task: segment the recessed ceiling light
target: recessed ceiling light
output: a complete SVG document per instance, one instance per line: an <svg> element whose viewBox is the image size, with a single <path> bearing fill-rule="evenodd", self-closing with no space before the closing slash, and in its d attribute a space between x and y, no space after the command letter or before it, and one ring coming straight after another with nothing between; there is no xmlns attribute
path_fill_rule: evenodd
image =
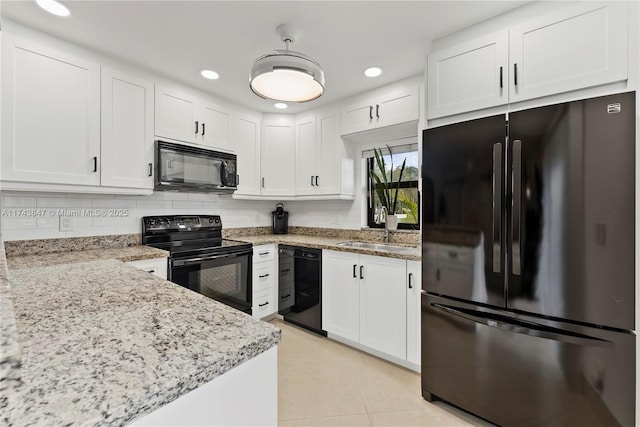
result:
<svg viewBox="0 0 640 427"><path fill-rule="evenodd" d="M200 74L206 79L215 80L219 78L219 74L216 72L212 70L206 69L202 70L201 70Z"/></svg>
<svg viewBox="0 0 640 427"><path fill-rule="evenodd" d="M275 103L274 106L275 108L280 109L284 109L288 108L288 105L285 103Z"/></svg>
<svg viewBox="0 0 640 427"><path fill-rule="evenodd" d="M369 67L371 68L367 68L364 72L365 76L370 77L376 77L380 75L381 75L382 71L381 68L377 67Z"/></svg>
<svg viewBox="0 0 640 427"><path fill-rule="evenodd" d="M42 8L48 12L55 15L65 17L70 15L69 9L63 4L55 0L36 0L36 3Z"/></svg>

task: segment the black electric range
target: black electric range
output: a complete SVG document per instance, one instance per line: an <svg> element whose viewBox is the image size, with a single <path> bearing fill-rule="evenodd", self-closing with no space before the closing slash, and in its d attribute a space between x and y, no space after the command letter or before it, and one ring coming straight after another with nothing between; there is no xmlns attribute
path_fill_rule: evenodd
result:
<svg viewBox="0 0 640 427"><path fill-rule="evenodd" d="M151 246L169 251L168 280L250 314L252 303L252 279L251 275L252 253L252 244L222 238L222 223L219 215L165 215L163 216L150 216L142 218L142 243Z"/></svg>

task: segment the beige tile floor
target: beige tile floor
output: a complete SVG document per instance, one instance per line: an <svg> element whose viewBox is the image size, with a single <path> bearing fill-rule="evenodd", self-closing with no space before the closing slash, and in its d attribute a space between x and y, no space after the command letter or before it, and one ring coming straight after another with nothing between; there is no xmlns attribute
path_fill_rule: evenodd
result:
<svg viewBox="0 0 640 427"><path fill-rule="evenodd" d="M420 379L419 374L382 360L329 339L316 335L274 318L271 323L282 329L282 339L278 351L278 417L280 426L469 426L491 426L485 422L441 402L430 403L421 398Z"/></svg>

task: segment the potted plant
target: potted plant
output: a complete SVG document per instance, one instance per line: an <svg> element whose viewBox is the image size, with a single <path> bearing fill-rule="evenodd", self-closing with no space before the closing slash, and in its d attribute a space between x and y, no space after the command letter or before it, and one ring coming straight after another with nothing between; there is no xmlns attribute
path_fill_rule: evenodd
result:
<svg viewBox="0 0 640 427"><path fill-rule="evenodd" d="M387 146L390 155L391 165L388 171L381 149L374 148L374 155L375 167L370 169L370 177L380 203L386 210L387 215L385 219L387 229L396 230L397 226L398 198L400 183L405 169L406 161L405 157L400 168L400 172L394 184L393 175L394 168L393 161L393 157L391 153L391 149ZM378 171L375 170L377 166Z"/></svg>

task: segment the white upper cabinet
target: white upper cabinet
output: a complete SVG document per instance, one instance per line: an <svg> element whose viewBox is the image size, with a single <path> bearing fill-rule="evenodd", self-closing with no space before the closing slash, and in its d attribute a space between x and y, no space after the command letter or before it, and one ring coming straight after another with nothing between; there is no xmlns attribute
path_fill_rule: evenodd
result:
<svg viewBox="0 0 640 427"><path fill-rule="evenodd" d="M344 105L341 110L341 135L345 135L417 120L419 119L419 85L407 84L401 84L396 86L392 86L377 95L367 96L351 103Z"/></svg>
<svg viewBox="0 0 640 427"><path fill-rule="evenodd" d="M523 23L510 28L510 57L512 74L509 97L511 102L525 100L597 85L627 80L627 5L623 2L580 2L580 3Z"/></svg>
<svg viewBox="0 0 640 427"><path fill-rule="evenodd" d="M267 119L262 121L261 148L260 152L261 190L261 195L270 196L293 196L295 192L295 177L296 173L295 158L295 123L293 117L283 117L279 119Z"/></svg>
<svg viewBox="0 0 640 427"><path fill-rule="evenodd" d="M588 1L571 5L482 37L475 38L468 41L431 54L428 58L427 81L427 117L431 119L582 89L627 80L627 2L594 2Z"/></svg>
<svg viewBox="0 0 640 427"><path fill-rule="evenodd" d="M172 88L156 85L155 108L155 132L157 136L206 146L210 148L232 151L234 150L229 138L230 117L225 108L200 99Z"/></svg>
<svg viewBox="0 0 640 427"><path fill-rule="evenodd" d="M229 151L235 151L235 147L232 144L229 137L230 117L229 113L222 107L211 103L205 103L200 106L199 113L199 117L201 121L200 126L200 133L196 141L211 148L219 149Z"/></svg>
<svg viewBox="0 0 640 427"><path fill-rule="evenodd" d="M4 34L2 36L2 181L36 182L54 184L100 185L100 69L99 64Z"/></svg>
<svg viewBox="0 0 640 427"><path fill-rule="evenodd" d="M155 134L158 136L192 143L196 143L196 137L200 130L196 112L196 98L156 84L155 105Z"/></svg>
<svg viewBox="0 0 640 427"><path fill-rule="evenodd" d="M231 117L230 134L230 140L235 148L237 155L237 173L239 177L238 187L233 196L240 195L259 196L261 192L260 158L261 148L260 140L261 134L261 122L260 118L247 115L234 115Z"/></svg>
<svg viewBox="0 0 640 427"><path fill-rule="evenodd" d="M153 189L153 158L154 88L153 83L106 67L102 67L101 88L101 185L106 186Z"/></svg>
<svg viewBox="0 0 640 427"><path fill-rule="evenodd" d="M427 80L428 118L444 116L508 103L508 59L509 31L505 29L429 55L427 63Z"/></svg>
<svg viewBox="0 0 640 427"><path fill-rule="evenodd" d="M316 194L317 184L319 177L317 173L316 165L318 153L316 115L312 114L296 120L296 174L295 191L297 195L307 195Z"/></svg>
<svg viewBox="0 0 640 427"><path fill-rule="evenodd" d="M337 196L341 198L354 198L354 182L353 161L347 157L343 141L339 134L340 113L338 109L332 109L312 114L306 114L298 118L296 124L296 196Z"/></svg>

